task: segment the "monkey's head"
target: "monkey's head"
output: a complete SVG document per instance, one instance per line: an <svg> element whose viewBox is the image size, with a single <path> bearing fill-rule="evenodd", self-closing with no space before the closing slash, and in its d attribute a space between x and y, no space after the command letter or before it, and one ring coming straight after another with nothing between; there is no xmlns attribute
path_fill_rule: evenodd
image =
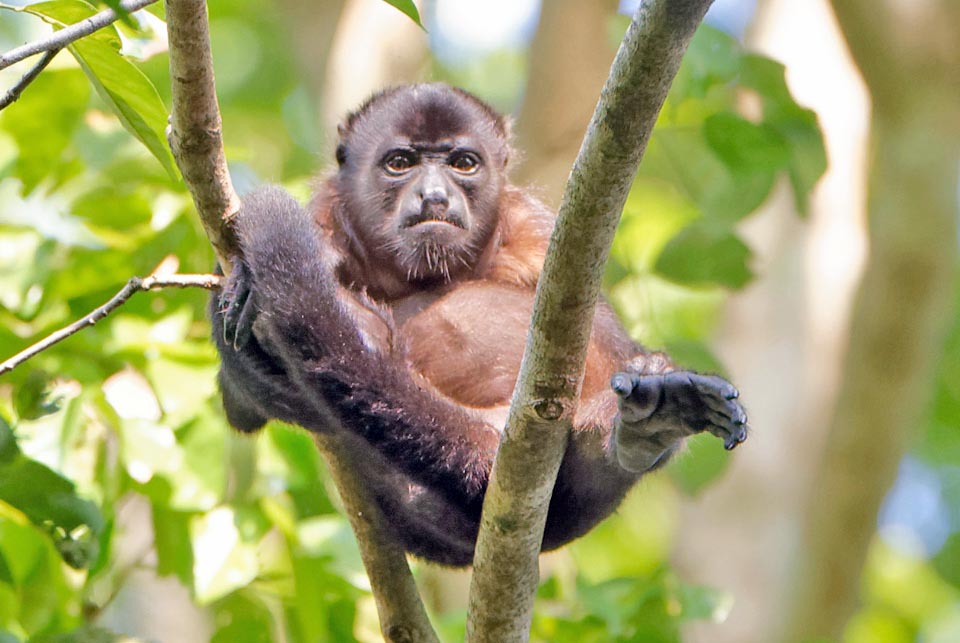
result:
<svg viewBox="0 0 960 643"><path fill-rule="evenodd" d="M340 141L336 153L339 166L338 189L349 234L359 242L368 258L406 282L427 284L453 280L474 270L496 227L501 193L506 182L505 169L510 152L507 121L492 108L467 92L441 84L420 84L393 88L373 96L340 126Z"/></svg>

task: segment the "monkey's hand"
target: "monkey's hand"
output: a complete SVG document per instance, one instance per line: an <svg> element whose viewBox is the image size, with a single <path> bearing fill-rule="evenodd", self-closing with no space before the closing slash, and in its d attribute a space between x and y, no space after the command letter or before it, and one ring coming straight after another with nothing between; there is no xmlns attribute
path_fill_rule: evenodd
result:
<svg viewBox="0 0 960 643"><path fill-rule="evenodd" d="M248 267L244 261L238 257L234 257L232 263L233 269L220 293L218 309L223 319L223 336L224 344L238 350L246 346L253 334L253 327L258 311L252 286L252 276Z"/></svg>
<svg viewBox="0 0 960 643"><path fill-rule="evenodd" d="M745 411L737 400L739 394L736 388L720 377L685 371L675 371L662 374L615 373L611 380L611 386L618 397L619 413L615 422L613 444L619 464L627 470L640 473L661 465L676 451L685 437L707 431L722 439L727 450L733 449L747 438L747 419Z"/></svg>

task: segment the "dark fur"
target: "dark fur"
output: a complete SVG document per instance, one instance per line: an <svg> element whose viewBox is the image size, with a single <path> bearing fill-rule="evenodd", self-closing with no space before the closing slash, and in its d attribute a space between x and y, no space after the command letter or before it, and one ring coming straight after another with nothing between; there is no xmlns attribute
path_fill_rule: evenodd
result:
<svg viewBox="0 0 960 643"><path fill-rule="evenodd" d="M510 154L507 124L493 109L467 93L438 84L393 88L374 97L344 122L338 152L339 172L321 186L307 213L280 188L264 188L245 198L235 225L243 252L221 296L213 299L214 338L222 358L220 380L229 421L241 431L256 431L268 418L278 418L315 431L326 431L335 416L354 437L356 458L402 544L411 553L445 564L466 565L471 561L483 496L500 433L492 418L505 408L516 379L536 283L553 218L544 207L507 183L504 169ZM745 417L732 387L720 378L677 371L663 354L647 352L630 341L607 307L597 307L578 414L550 507L542 548L551 549L579 536L612 512L641 473L662 465L688 435L705 429L723 438L730 449L745 438ZM401 143L417 151L417 166L399 179L382 169L386 156ZM456 266L412 265L423 243L440 244L440 252L460 253ZM460 146L476 152L483 162L476 174L465 175L445 165ZM415 225L422 220L454 220L458 225ZM435 203L424 196L426 180L439 195Z"/></svg>

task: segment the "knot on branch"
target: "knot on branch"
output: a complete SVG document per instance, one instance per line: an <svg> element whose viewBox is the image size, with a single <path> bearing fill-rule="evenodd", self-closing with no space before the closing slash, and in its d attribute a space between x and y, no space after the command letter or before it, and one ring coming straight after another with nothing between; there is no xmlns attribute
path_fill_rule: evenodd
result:
<svg viewBox="0 0 960 643"><path fill-rule="evenodd" d="M565 410L564 404L556 399L541 399L534 403L533 408L536 414L541 420L552 421L560 419L563 415Z"/></svg>

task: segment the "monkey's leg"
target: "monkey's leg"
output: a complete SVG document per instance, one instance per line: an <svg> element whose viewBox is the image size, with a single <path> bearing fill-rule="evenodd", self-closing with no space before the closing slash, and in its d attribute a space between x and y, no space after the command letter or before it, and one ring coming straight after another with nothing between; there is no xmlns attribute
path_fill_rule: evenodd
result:
<svg viewBox="0 0 960 643"><path fill-rule="evenodd" d="M733 449L747 438L747 419L745 411L737 400L739 393L730 383L720 377L684 371L676 371L665 374L645 375L633 373L618 373L613 376L611 385L618 398L619 413L615 421L613 445L619 464L626 470L640 473L662 465L678 448L684 437L706 431L722 439L727 450Z"/></svg>

